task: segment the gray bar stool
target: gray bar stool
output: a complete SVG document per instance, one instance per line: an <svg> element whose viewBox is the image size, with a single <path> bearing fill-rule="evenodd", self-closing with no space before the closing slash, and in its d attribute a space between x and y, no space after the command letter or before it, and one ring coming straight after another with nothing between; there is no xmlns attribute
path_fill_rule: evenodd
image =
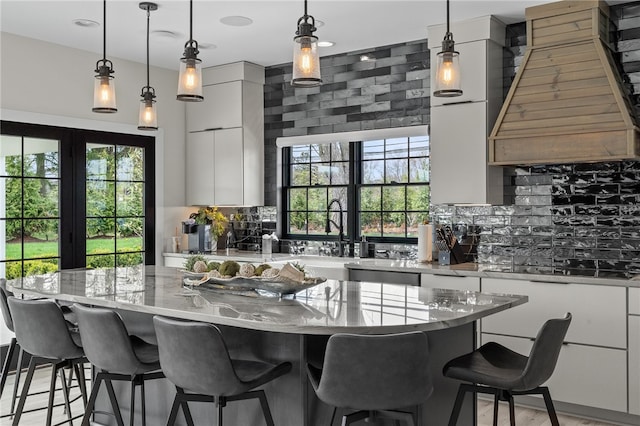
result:
<svg viewBox="0 0 640 426"><path fill-rule="evenodd" d="M91 364L100 370L97 374L82 422L82 426L88 426L98 392L104 380L116 421L119 426L124 426L113 386L112 381L127 381L131 383L130 418L130 425L134 426L135 400L135 392L136 386L140 386L142 425L146 425L144 381L153 379L164 378L164 374L160 370L158 350L156 345L150 344L137 337L128 335L127 330L122 319L118 313L108 309L84 307L76 304L73 309L77 316L80 333L87 358Z"/></svg>
<svg viewBox="0 0 640 426"><path fill-rule="evenodd" d="M175 423L179 410L181 406L188 425L194 425L188 406L188 401L215 402L218 409L218 426L223 426L223 407L230 401L258 398L268 426L274 425L266 396L263 390L252 390L289 372L292 367L291 363L285 362L275 365L263 362L237 359L231 359L221 332L215 325L195 322L177 321L156 316L154 320L159 345L160 361L167 378L176 386L177 392L167 424L169 426Z"/></svg>
<svg viewBox="0 0 640 426"><path fill-rule="evenodd" d="M8 297L12 297L13 293L8 291L6 287L6 281L4 278L0 278L0 307L6 328L13 332L14 332L13 320L9 308L7 301ZM0 379L0 396L2 395L6 382L15 350L18 347L16 338L12 336L10 343L2 368ZM18 353L18 359L11 403L10 413L12 414L14 411L17 394L18 385L20 377L23 354L23 350L20 346Z"/></svg>
<svg viewBox="0 0 640 426"><path fill-rule="evenodd" d="M328 339L322 370L307 363L308 377L319 399L325 403L335 407L330 423L333 424L337 408L356 410L356 412L343 416L342 425L346 426L360 420L372 418L378 415L404 421L409 425L415 425L413 415L408 412L398 411L399 408L423 405L433 392L433 386L429 366L429 354L427 337L422 331L396 334L376 335L335 334Z"/></svg>
<svg viewBox="0 0 640 426"><path fill-rule="evenodd" d="M45 362L52 365L52 370L47 411L46 425L51 425L56 378L60 372L65 407L69 423L73 420L70 407L69 394L69 389L64 372L65 367L72 368L76 373L83 397L86 398L86 391L84 385L84 373L82 364L86 362L79 335L69 330L68 324L65 320L61 308L52 300L22 300L10 296L7 300L13 321L17 342L31 357L27 374L13 421L13 425L17 426L23 413L24 407L35 369L37 363Z"/></svg>
<svg viewBox="0 0 640 426"><path fill-rule="evenodd" d="M455 426L466 392L494 394L494 414L493 425L497 426L498 400L508 401L510 412L510 425L515 426L514 395L524 395L539 394L543 396L552 426L559 425L548 387L539 386L550 378L555 368L561 347L572 318L571 314L567 313L565 318L547 320L538 333L528 357L517 353L495 342L489 342L472 352L449 361L443 368L443 374L447 377L473 383L460 385L448 426Z"/></svg>

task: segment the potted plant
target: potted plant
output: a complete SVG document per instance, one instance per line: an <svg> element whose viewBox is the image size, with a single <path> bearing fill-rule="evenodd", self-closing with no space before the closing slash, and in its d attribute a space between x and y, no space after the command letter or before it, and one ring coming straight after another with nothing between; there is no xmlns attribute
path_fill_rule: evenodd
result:
<svg viewBox="0 0 640 426"><path fill-rule="evenodd" d="M200 207L198 211L190 215L190 219L195 220L195 224L202 225L210 225L211 251L215 251L217 248L217 239L224 234L228 220L218 207L214 206L212 207Z"/></svg>

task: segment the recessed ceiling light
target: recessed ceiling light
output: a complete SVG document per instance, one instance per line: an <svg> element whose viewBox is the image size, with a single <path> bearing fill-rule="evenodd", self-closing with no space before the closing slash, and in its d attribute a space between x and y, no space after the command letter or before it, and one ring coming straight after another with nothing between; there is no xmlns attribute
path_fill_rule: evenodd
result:
<svg viewBox="0 0 640 426"><path fill-rule="evenodd" d="M100 26L101 25L97 22L92 20L86 19L76 19L72 21L75 25L82 27L88 28Z"/></svg>
<svg viewBox="0 0 640 426"><path fill-rule="evenodd" d="M320 41L317 43L319 47L331 47L335 45L335 42L329 41Z"/></svg>
<svg viewBox="0 0 640 426"><path fill-rule="evenodd" d="M201 50L210 50L215 49L218 47L214 44L210 43L198 43L198 48Z"/></svg>
<svg viewBox="0 0 640 426"><path fill-rule="evenodd" d="M167 30L153 30L155 31L151 31L150 35L158 39L171 39L171 40L180 38L181 35L175 32Z"/></svg>
<svg viewBox="0 0 640 426"><path fill-rule="evenodd" d="M315 23L316 28L319 28L325 25L324 21L318 20L316 18Z"/></svg>
<svg viewBox="0 0 640 426"><path fill-rule="evenodd" d="M234 26L238 27L251 25L253 22L253 20L247 17L241 16L227 16L220 19L220 22L226 25L230 26Z"/></svg>

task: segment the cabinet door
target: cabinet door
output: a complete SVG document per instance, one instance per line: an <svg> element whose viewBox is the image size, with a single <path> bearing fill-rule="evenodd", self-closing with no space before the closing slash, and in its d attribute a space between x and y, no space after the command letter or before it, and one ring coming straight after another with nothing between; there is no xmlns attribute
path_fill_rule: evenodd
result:
<svg viewBox="0 0 640 426"><path fill-rule="evenodd" d="M203 87L203 91L204 101L187 103L186 107L187 117L187 131L195 131L232 128L242 126L242 81L234 81L232 82L217 84Z"/></svg>
<svg viewBox="0 0 640 426"><path fill-rule="evenodd" d="M545 385L549 387L551 396L554 401L560 401L587 406L625 412L627 396L626 351L618 349L604 348L573 344L569 344L562 347L554 373ZM497 342L523 355L528 355L531 349L532 343L529 339L482 334L482 344L492 341Z"/></svg>
<svg viewBox="0 0 640 426"><path fill-rule="evenodd" d="M431 203L436 204L465 203L493 203L494 192L490 192L495 185L503 186L502 168L487 167L487 102L479 102L436 107L431 108L430 142L431 154L431 174L430 178L431 192Z"/></svg>
<svg viewBox="0 0 640 426"><path fill-rule="evenodd" d="M421 277L421 286L431 288L439 288L457 290L461 290L480 291L480 278L476 277L452 275L442 275L423 273Z"/></svg>
<svg viewBox="0 0 640 426"><path fill-rule="evenodd" d="M459 58L461 75L461 88L463 92L462 96L451 98L431 96L431 106L437 106L454 102L460 102L469 101L474 102L487 100L487 40L480 40L478 41L459 43L455 43L455 48L460 54ZM436 57L441 48L431 49L431 63L436 64ZM431 73L431 88L435 88L435 83L436 75L434 66Z"/></svg>
<svg viewBox="0 0 640 426"><path fill-rule="evenodd" d="M640 315L640 288L629 288L629 313L631 314Z"/></svg>
<svg viewBox="0 0 640 426"><path fill-rule="evenodd" d="M214 169L214 204L226 206L244 204L243 159L243 128L234 128L230 129L220 130L215 132L215 149L213 157Z"/></svg>
<svg viewBox="0 0 640 426"><path fill-rule="evenodd" d="M628 326L629 334L629 348L628 352L629 372L629 413L637 415L640 415L640 316L629 316L629 322Z"/></svg>
<svg viewBox="0 0 640 426"><path fill-rule="evenodd" d="M214 140L215 136L214 132L207 132L187 133L186 160L186 200L188 205L214 205Z"/></svg>
<svg viewBox="0 0 640 426"><path fill-rule="evenodd" d="M481 282L482 291L490 293L506 293L528 295L528 302L515 308L482 319L482 331L487 332L533 338L547 319L561 317L567 312L571 312L573 317L565 340L569 342L621 348L627 349L627 337L625 332L626 320L626 291L624 287L536 282L506 279L483 278Z"/></svg>

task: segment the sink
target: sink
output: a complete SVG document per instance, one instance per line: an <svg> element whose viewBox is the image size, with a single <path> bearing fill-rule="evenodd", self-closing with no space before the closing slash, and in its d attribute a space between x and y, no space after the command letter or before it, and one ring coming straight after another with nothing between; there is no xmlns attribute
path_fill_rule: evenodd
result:
<svg viewBox="0 0 640 426"><path fill-rule="evenodd" d="M312 256L299 256L270 262L271 265L283 265L287 263L291 263L298 262L299 264L304 265L307 275L315 277L324 277L328 279L343 280L348 280L348 271L344 266L345 263L353 262L353 258L343 258Z"/></svg>

